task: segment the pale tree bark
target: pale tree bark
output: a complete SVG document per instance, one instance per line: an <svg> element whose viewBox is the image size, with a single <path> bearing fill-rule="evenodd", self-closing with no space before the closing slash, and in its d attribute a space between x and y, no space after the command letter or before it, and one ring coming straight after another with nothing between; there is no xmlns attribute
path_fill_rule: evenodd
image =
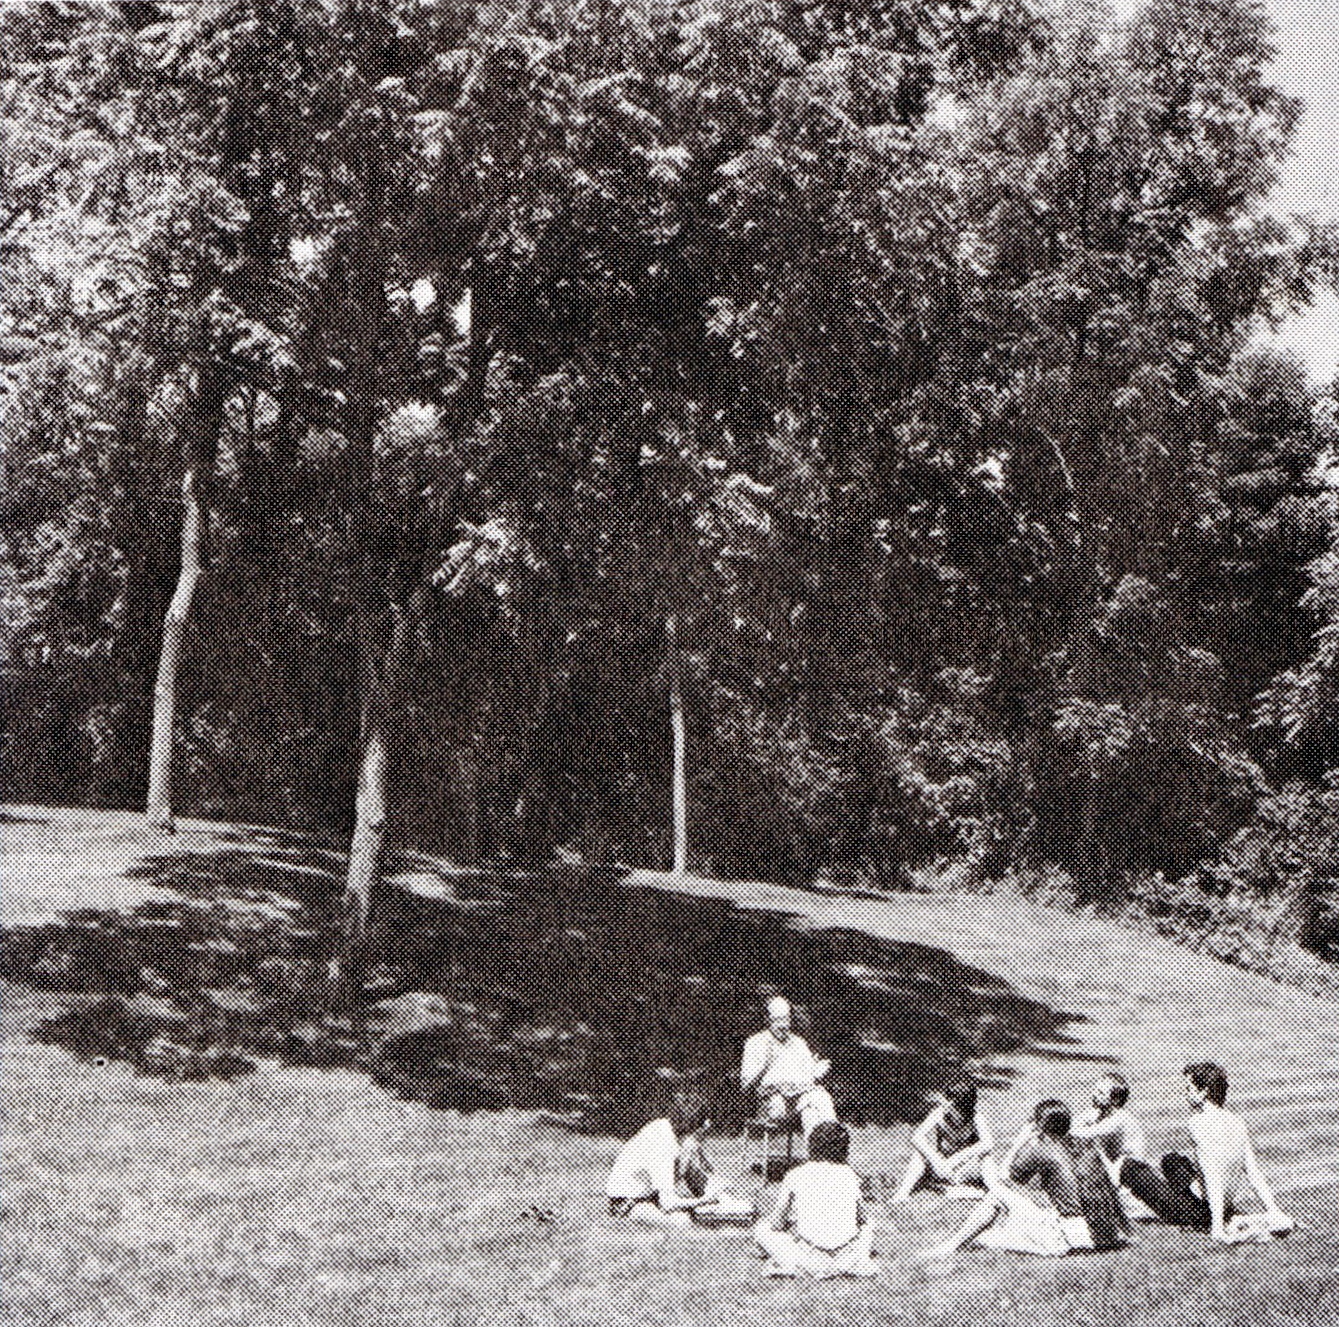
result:
<svg viewBox="0 0 1339 1327"><path fill-rule="evenodd" d="M203 531L205 515L201 481L195 466L188 466L183 474L182 489L183 506L180 574L164 620L162 642L154 691L146 814L151 825L169 831L173 829L172 793L173 751L177 680L188 618L198 582L203 572Z"/></svg>
<svg viewBox="0 0 1339 1327"><path fill-rule="evenodd" d="M227 390L215 366L207 364L199 369L189 408L186 440L183 449L181 564L179 575L164 621L159 664L155 683L146 800L146 817L151 825L170 831L173 827L172 780L177 681L189 617L199 580L204 573L208 514L208 495L222 430Z"/></svg>
<svg viewBox="0 0 1339 1327"><path fill-rule="evenodd" d="M673 750L672 799L673 833L673 875L678 876L686 875L688 856L686 756L686 732L681 673L681 660L677 640L676 618L669 616L666 625L669 659L670 715Z"/></svg>
<svg viewBox="0 0 1339 1327"><path fill-rule="evenodd" d="M355 805L355 821L350 845L345 890L345 961L351 970L357 967L357 956L366 938L374 895L380 879L388 816L387 772L389 759L390 719L399 685L407 666L411 640L411 613L403 605L392 605L389 638L371 611L359 615L359 646L363 676L360 724L361 751Z"/></svg>

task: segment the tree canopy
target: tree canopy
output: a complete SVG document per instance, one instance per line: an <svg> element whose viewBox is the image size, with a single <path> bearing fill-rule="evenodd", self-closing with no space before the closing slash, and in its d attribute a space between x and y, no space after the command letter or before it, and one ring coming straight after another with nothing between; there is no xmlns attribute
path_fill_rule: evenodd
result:
<svg viewBox="0 0 1339 1327"><path fill-rule="evenodd" d="M182 472L198 476L206 573L187 633L173 746L182 805L347 830L352 822L475 857L543 857L563 845L593 857L663 862L669 849L669 670L684 690L697 855L712 868L806 879L824 873L894 884L936 858L988 873L1031 860L1061 863L1089 896L1115 897L1133 872L1185 873L1214 858L1284 776L1319 779L1339 762L1329 711L1333 412L1296 366L1251 339L1329 276L1316 233L1265 208L1299 108L1269 82L1270 26L1251 0L1153 1L1128 25L1093 7L992 0L412 3L389 0L211 0L211 4L13 4L0 12L4 482L9 781L24 794L122 803L140 796L159 631L177 573Z"/></svg>

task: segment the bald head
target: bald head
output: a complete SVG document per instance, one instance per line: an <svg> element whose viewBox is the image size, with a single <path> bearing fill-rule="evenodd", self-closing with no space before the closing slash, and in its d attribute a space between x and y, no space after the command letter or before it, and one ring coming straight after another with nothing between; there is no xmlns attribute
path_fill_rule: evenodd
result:
<svg viewBox="0 0 1339 1327"><path fill-rule="evenodd" d="M782 996L774 996L768 1000L766 1007L768 1025L772 1033L778 1040L785 1041L789 1036L791 1031L792 1009L790 1002Z"/></svg>

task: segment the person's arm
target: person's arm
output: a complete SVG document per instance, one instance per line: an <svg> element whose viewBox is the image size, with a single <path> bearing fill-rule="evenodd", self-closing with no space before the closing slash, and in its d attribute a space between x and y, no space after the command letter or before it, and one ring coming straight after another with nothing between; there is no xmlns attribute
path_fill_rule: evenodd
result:
<svg viewBox="0 0 1339 1327"><path fill-rule="evenodd" d="M992 1132L986 1120L978 1114L976 1121L976 1126L979 1140L976 1146L981 1156L985 1156L993 1152L995 1145L995 1140Z"/></svg>
<svg viewBox="0 0 1339 1327"><path fill-rule="evenodd" d="M1245 1141L1243 1163L1247 1178L1261 1201L1267 1213L1274 1217L1280 1217L1284 1214L1277 1201L1258 1161L1253 1145L1248 1137Z"/></svg>
<svg viewBox="0 0 1339 1327"><path fill-rule="evenodd" d="M751 1036L745 1043L741 1064L740 1076L741 1090L746 1093L756 1091L767 1070L770 1059L768 1043L758 1044Z"/></svg>
<svg viewBox="0 0 1339 1327"><path fill-rule="evenodd" d="M1037 1131L1034 1124L1026 1124L1019 1132L1011 1142L1000 1164L1002 1172L1014 1179L1012 1172L1020 1154L1037 1138Z"/></svg>
<svg viewBox="0 0 1339 1327"><path fill-rule="evenodd" d="M969 1163L990 1155L994 1149L994 1139L987 1125L978 1116L975 1123L978 1140L949 1155L946 1160L950 1169L956 1173Z"/></svg>
<svg viewBox="0 0 1339 1327"><path fill-rule="evenodd" d="M1120 1135L1123 1131L1123 1122L1114 1116L1099 1118L1087 1123L1076 1123L1071 1126L1071 1135L1077 1138L1093 1140L1108 1138L1112 1136Z"/></svg>
<svg viewBox="0 0 1339 1327"><path fill-rule="evenodd" d="M789 1227L791 1210L794 1198L794 1191L788 1177L783 1183L778 1195L778 1200L770 1216L765 1223L766 1228L778 1231L784 1231Z"/></svg>
<svg viewBox="0 0 1339 1327"><path fill-rule="evenodd" d="M921 1155L934 1175L943 1180L951 1180L953 1176L952 1170L936 1146L936 1132L947 1106L940 1106L926 1117L913 1133L911 1143L914 1150Z"/></svg>

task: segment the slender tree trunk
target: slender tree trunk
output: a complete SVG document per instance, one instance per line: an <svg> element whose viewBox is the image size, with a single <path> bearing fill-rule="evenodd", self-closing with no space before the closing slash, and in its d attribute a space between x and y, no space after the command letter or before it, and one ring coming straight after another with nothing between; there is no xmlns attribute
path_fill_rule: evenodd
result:
<svg viewBox="0 0 1339 1327"><path fill-rule="evenodd" d="M379 880L384 847L387 812L386 772L387 764L387 741L384 711L364 708L361 727L362 749L355 803L355 822L351 841L346 882L346 937L350 948L358 948L365 939L374 891Z"/></svg>
<svg viewBox="0 0 1339 1327"><path fill-rule="evenodd" d="M359 647L362 658L363 691L360 724L361 754L355 804L355 821L350 846L345 891L345 969L350 976L356 972L366 936L374 897L380 881L388 815L387 773L389 754L391 708L408 660L410 641L410 613L400 605L393 605L389 640L384 638L371 612L359 616Z"/></svg>
<svg viewBox="0 0 1339 1327"><path fill-rule="evenodd" d="M201 490L202 486L196 465L187 465L183 476L182 489L183 507L180 574L164 621L161 651L154 690L146 816L153 826L171 831L173 827L172 799L172 766L177 678L184 641L186 625L197 584L203 570L202 546L205 515Z"/></svg>
<svg viewBox="0 0 1339 1327"><path fill-rule="evenodd" d="M669 650L670 712L673 747L673 776L672 793L673 815L673 875L680 876L686 874L688 854L686 762L686 737L681 675L681 661L677 642L676 621L671 615L667 620L666 628Z"/></svg>

